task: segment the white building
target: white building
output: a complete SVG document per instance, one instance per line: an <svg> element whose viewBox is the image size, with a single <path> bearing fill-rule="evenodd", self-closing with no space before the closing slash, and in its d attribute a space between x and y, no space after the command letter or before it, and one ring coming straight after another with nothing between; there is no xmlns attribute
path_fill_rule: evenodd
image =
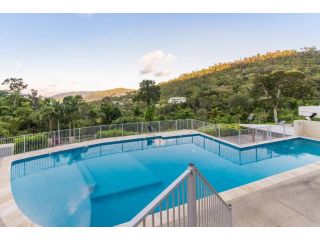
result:
<svg viewBox="0 0 320 240"><path fill-rule="evenodd" d="M186 102L186 98L184 97L170 97L168 101L169 104L178 104Z"/></svg>

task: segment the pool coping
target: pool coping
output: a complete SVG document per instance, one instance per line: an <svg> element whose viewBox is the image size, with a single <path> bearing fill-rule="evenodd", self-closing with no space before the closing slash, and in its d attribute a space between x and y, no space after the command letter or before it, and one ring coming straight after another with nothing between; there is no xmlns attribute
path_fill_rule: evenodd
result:
<svg viewBox="0 0 320 240"><path fill-rule="evenodd" d="M41 226L31 221L21 210L20 210L15 201L11 189L10 171L12 162L22 160L28 158L81 147L123 140L132 140L137 138L160 137L167 137L181 135L179 136L194 134L200 134L216 140L233 146L239 149L266 144L267 143L282 141L297 138L304 138L312 140L319 141L318 139L308 138L301 136L294 136L255 143L239 146L218 138L193 130L178 130L180 131L153 133L129 136L125 136L110 138L94 140L60 146L10 156L0 159L0 219L6 227L34 227ZM320 160L319 162L307 165L262 179L242 186L219 193L224 200L227 201L244 195L273 185L316 170L320 169Z"/></svg>

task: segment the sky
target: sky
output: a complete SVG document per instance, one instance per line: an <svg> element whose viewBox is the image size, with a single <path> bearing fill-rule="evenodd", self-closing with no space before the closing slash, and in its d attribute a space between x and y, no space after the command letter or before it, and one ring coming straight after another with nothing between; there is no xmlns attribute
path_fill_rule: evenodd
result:
<svg viewBox="0 0 320 240"><path fill-rule="evenodd" d="M23 78L29 86L28 91L32 88L37 89L41 95L50 96L59 93L73 91L91 91L111 89L116 87L137 88L141 79L152 79L158 82L170 80L184 73L210 66L220 62L230 61L270 51L290 49L297 49L314 46L320 48L320 14L0 14L0 81L13 77Z"/></svg>

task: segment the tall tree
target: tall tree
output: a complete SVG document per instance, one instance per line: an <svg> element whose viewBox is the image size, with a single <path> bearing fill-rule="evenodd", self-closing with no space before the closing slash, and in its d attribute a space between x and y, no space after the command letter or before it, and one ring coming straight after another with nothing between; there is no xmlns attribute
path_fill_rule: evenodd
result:
<svg viewBox="0 0 320 240"><path fill-rule="evenodd" d="M253 82L254 84L252 90L252 94L263 98L269 100L272 106L273 110L274 123L278 123L278 111L279 105L281 101L284 97L294 96L299 97L303 97L303 93L307 86L305 86L305 76L302 72L298 71L286 71L280 70L282 71L274 71L256 75Z"/></svg>
<svg viewBox="0 0 320 240"><path fill-rule="evenodd" d="M65 118L67 118L69 122L69 128L70 128L73 126L74 129L76 126L76 122L79 118L80 120L81 112L81 107L84 103L84 101L81 95L78 95L74 96L68 96L63 99L63 106L64 114Z"/></svg>
<svg viewBox="0 0 320 240"><path fill-rule="evenodd" d="M13 96L13 106L15 109L16 105L16 102L19 97L20 97L22 90L26 89L28 85L24 83L22 78L8 78L7 80L6 78L2 84L3 85L8 85L9 89L9 93Z"/></svg>
<svg viewBox="0 0 320 240"><path fill-rule="evenodd" d="M146 103L149 107L152 103L159 101L160 97L160 86L156 85L154 80L142 80L139 85L140 87L138 91L137 98L136 100L142 101Z"/></svg>
<svg viewBox="0 0 320 240"><path fill-rule="evenodd" d="M114 105L110 99L106 97L102 99L102 102L100 107L101 111L104 115L103 120L104 118L104 123L108 124L112 123L112 121L117 119L118 118L122 116L120 109L116 106Z"/></svg>
<svg viewBox="0 0 320 240"><path fill-rule="evenodd" d="M51 131L53 126L53 122L56 120L57 120L59 113L60 115L60 110L57 106L57 103L59 106L59 102L52 98L45 98L42 103L40 110L40 112L41 118L49 123L49 131Z"/></svg>

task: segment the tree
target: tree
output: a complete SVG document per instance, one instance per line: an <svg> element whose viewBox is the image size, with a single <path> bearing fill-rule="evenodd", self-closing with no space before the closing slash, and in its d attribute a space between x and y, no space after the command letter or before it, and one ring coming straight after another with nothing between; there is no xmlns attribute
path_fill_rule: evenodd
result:
<svg viewBox="0 0 320 240"><path fill-rule="evenodd" d="M252 94L263 98L267 100L271 103L273 110L273 115L275 123L278 123L278 111L279 105L283 97L294 96L299 97L299 96L303 97L302 93L305 88L305 76L302 72L296 71L285 71L281 70L279 71L274 71L256 75L253 82Z"/></svg>
<svg viewBox="0 0 320 240"><path fill-rule="evenodd" d="M33 110L29 101L23 101L19 107L14 111L14 117L17 119L18 129L23 130L21 129L29 130L31 129L36 130L38 127L39 129L40 121L40 116L38 112Z"/></svg>
<svg viewBox="0 0 320 240"><path fill-rule="evenodd" d="M39 109L40 104L40 100L41 100L39 96L38 95L38 91L34 89L31 89L31 94L29 95L30 101L31 99L32 108L35 110Z"/></svg>
<svg viewBox="0 0 320 240"><path fill-rule="evenodd" d="M155 113L155 108L152 104L151 106L148 106L145 111L144 116L146 121L153 121L153 120Z"/></svg>
<svg viewBox="0 0 320 240"><path fill-rule="evenodd" d="M99 106L93 106L90 111L89 114L90 118L93 120L94 124L96 124L100 125L102 123L105 116L105 114L104 114Z"/></svg>
<svg viewBox="0 0 320 240"><path fill-rule="evenodd" d="M84 103L84 101L81 95L77 95L75 96L68 96L63 99L63 110L66 118L69 122L69 129L73 123L73 128L75 128L76 122L80 117L81 113L81 107Z"/></svg>
<svg viewBox="0 0 320 240"><path fill-rule="evenodd" d="M13 101L13 106L15 109L16 105L16 102L18 98L21 94L21 91L27 88L28 85L24 83L22 78L8 78L7 80L6 78L2 84L3 85L8 85L9 87L9 93L12 94L14 100Z"/></svg>
<svg viewBox="0 0 320 240"><path fill-rule="evenodd" d="M160 86L156 85L154 80L142 80L140 83L140 87L137 94L136 99L137 100L145 102L147 105L148 106L159 101L160 97Z"/></svg>
<svg viewBox="0 0 320 240"><path fill-rule="evenodd" d="M59 121L58 117L59 118L61 116L60 111L61 111L60 109L59 102L54 99L50 98L45 98L41 106L40 113L43 120L48 121L49 125L49 131L53 130L52 129L54 119L55 120Z"/></svg>
<svg viewBox="0 0 320 240"><path fill-rule="evenodd" d="M104 121L104 123L108 124L112 123L112 121L116 120L116 119L121 117L122 114L121 113L120 109L112 103L112 102L109 98L105 98L101 100L103 101L102 102L100 106L101 111L104 115L103 119Z"/></svg>

